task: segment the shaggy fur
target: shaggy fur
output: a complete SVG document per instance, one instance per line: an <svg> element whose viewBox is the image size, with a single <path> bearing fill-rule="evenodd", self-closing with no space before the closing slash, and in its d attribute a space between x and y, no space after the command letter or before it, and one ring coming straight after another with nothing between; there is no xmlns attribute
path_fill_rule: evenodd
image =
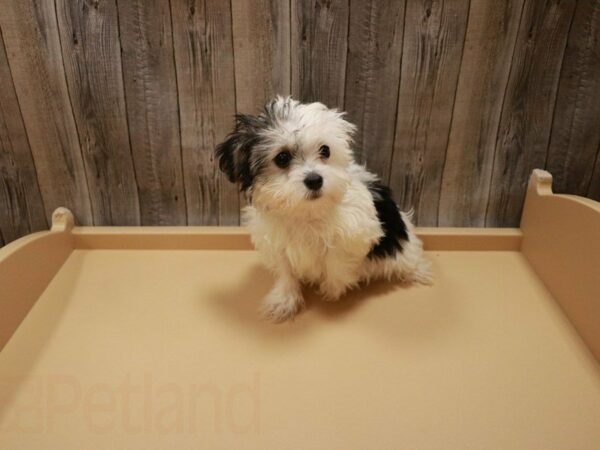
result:
<svg viewBox="0 0 600 450"><path fill-rule="evenodd" d="M302 104L290 98L276 97L259 116L237 115L235 129L216 150L220 167L232 182L238 182L250 202L242 217L250 230L253 242L266 264L276 275L276 284L262 306L262 315L275 322L291 318L304 307L301 283L316 285L325 300L337 300L350 288L375 278L396 279L408 282L431 283L429 263L423 257L422 244L415 234L409 215L400 212L391 198L391 190L379 183L376 176L354 162L351 146L355 126L343 119L343 113L328 108L320 103Z"/></svg>

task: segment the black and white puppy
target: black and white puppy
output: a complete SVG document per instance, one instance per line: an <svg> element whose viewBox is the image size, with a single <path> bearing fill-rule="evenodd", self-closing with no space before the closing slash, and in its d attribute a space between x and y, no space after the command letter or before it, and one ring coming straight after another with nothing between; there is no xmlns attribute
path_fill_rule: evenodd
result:
<svg viewBox="0 0 600 450"><path fill-rule="evenodd" d="M235 129L216 150L220 168L227 174L230 181L239 183L250 202L243 215L245 224L249 227L253 242L267 265L276 275L276 284L264 302L262 313L270 320L281 321L292 317L304 307L301 283L317 285L325 300L336 300L347 290L361 282L377 278L398 279L408 282L431 283L429 264L423 257L422 244L416 236L408 215L399 211L391 196L389 188L381 184L376 177L354 161L351 145L355 126L343 119L344 113L331 109L320 103L302 104L290 98L277 97L257 116L237 115Z"/></svg>

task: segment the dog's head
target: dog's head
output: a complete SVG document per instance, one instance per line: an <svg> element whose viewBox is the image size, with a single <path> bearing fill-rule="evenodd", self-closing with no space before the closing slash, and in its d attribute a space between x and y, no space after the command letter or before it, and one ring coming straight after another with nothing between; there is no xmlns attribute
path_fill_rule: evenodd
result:
<svg viewBox="0 0 600 450"><path fill-rule="evenodd" d="M278 97L265 106L264 111L257 116L237 115L235 129L224 142L217 146L216 153L221 170L227 174L230 181L240 183L241 188L257 207L275 212L290 213L294 210L308 210L323 209L341 200L350 180L348 170L353 158L350 145L355 127L343 118L343 113L330 109L320 103L302 104L290 98Z"/></svg>

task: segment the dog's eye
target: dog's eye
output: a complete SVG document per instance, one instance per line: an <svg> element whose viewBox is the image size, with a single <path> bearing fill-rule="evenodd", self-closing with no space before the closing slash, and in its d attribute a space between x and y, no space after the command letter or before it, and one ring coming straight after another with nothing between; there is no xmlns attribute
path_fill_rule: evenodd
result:
<svg viewBox="0 0 600 450"><path fill-rule="evenodd" d="M289 165L292 158L292 156L290 152L286 150L279 153L278 153L274 159L275 164L280 168L287 168Z"/></svg>
<svg viewBox="0 0 600 450"><path fill-rule="evenodd" d="M330 154L330 150L328 146L326 145L324 145L320 147L319 152L320 156L326 159L329 158Z"/></svg>

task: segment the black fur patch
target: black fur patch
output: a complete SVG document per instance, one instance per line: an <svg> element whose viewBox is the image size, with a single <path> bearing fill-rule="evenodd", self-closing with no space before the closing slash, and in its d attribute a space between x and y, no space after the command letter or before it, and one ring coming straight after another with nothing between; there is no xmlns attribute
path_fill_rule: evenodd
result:
<svg viewBox="0 0 600 450"><path fill-rule="evenodd" d="M378 182L372 182L366 184L372 196L378 218L382 226L384 234L376 245L375 244L367 256L370 258L383 258L395 255L398 252L402 252L402 241L408 241L408 234L406 225L402 219L400 213L396 204L392 198L391 190L386 186Z"/></svg>
<svg viewBox="0 0 600 450"><path fill-rule="evenodd" d="M227 174L229 180L234 183L238 182L242 191L247 191L252 185L255 179L266 164L261 155L257 155L253 150L261 141L261 134L267 129L272 128L279 122L284 121L289 115L292 101L289 97L282 102L276 99L268 103L260 114L256 116L241 114L235 115L235 130L227 136L226 140L216 147L215 154L219 162L220 170Z"/></svg>
<svg viewBox="0 0 600 450"><path fill-rule="evenodd" d="M236 122L235 129L231 134L227 136L226 140L216 147L215 153L219 161L219 166L222 171L227 174L228 178L231 182L239 182L242 191L246 191L252 184L257 170L252 171L251 158L251 153L253 148L260 140L259 132L267 126L266 122L248 115L239 114L235 116Z"/></svg>

